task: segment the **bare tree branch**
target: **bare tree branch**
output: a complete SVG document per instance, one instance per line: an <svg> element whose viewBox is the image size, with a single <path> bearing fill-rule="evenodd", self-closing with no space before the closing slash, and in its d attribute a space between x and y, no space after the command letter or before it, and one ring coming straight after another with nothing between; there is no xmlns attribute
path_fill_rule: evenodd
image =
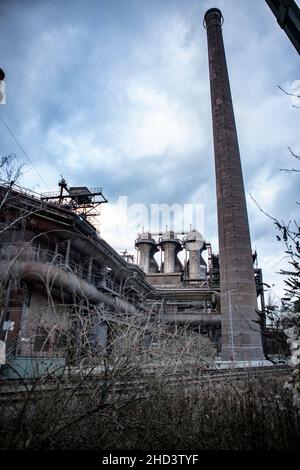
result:
<svg viewBox="0 0 300 470"><path fill-rule="evenodd" d="M300 160L300 155L295 154L292 150L290 146L286 147L288 148L293 157L295 157L295 158Z"/></svg>
<svg viewBox="0 0 300 470"><path fill-rule="evenodd" d="M282 86L277 85L278 88L287 95L290 96L297 97L295 98L300 98L300 95L295 94L291 93L288 92L281 87ZM300 106L292 105L295 108L300 108Z"/></svg>

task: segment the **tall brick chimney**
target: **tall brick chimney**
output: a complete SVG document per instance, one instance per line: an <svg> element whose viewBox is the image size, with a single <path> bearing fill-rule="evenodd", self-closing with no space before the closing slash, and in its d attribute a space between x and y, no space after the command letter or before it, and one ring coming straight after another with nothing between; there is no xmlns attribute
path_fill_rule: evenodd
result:
<svg viewBox="0 0 300 470"><path fill-rule="evenodd" d="M245 361L250 360L264 360L262 346L260 328L258 324L257 300L246 203L237 134L222 34L223 17L221 11L215 7L207 11L204 18L204 25L207 31L209 65L214 146L217 198L221 291L222 331L222 356L223 360Z"/></svg>

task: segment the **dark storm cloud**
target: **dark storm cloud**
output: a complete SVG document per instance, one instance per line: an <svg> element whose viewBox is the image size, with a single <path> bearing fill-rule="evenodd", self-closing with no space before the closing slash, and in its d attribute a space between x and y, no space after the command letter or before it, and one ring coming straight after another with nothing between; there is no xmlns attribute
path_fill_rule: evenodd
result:
<svg viewBox="0 0 300 470"><path fill-rule="evenodd" d="M277 216L285 213L286 220L295 218L298 188L297 179L281 173L277 169L293 164L287 150L287 144L300 154L298 134L299 113L292 106L291 100L278 89L277 84L289 89L295 80L299 80L298 57L264 2L181 0L55 1L10 1L0 3L0 30L1 66L7 73L7 104L0 107L0 113L17 136L50 188L54 188L61 173L72 185L101 186L114 205L120 195L128 195L131 203L201 203L205 205L205 237L217 244L215 187L206 39L202 23L204 12L213 5L222 8L225 20L223 30L238 129L253 244L260 251L260 259L266 266L266 276L272 276L272 267L280 257L279 245L273 246L274 232L273 226L248 197L250 192L266 211ZM22 153L0 121L1 154L16 153L24 161ZM118 242L114 234L113 204L108 218L104 213L102 225L104 235L119 249ZM47 188L29 164L22 183L40 191Z"/></svg>

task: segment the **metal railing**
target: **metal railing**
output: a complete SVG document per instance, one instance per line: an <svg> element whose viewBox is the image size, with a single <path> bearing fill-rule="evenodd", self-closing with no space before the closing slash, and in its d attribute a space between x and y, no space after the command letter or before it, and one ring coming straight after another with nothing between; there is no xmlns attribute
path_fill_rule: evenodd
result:
<svg viewBox="0 0 300 470"><path fill-rule="evenodd" d="M43 249L21 242L12 244L0 244L0 260L8 260L19 259L34 262L40 262L46 264L50 264L58 267L65 271L72 273L91 283L98 288L107 288L118 294L120 293L120 287L117 283L101 274L98 275L94 272L90 273L89 269L84 267L73 260L75 259L70 255L67 261L66 257L63 254Z"/></svg>

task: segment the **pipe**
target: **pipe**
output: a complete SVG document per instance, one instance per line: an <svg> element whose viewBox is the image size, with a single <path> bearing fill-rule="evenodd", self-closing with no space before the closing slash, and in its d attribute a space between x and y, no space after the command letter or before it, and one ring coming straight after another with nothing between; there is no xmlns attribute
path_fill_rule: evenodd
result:
<svg viewBox="0 0 300 470"><path fill-rule="evenodd" d="M163 320L169 323L187 324L191 325L212 326L221 326L221 315L164 315Z"/></svg>
<svg viewBox="0 0 300 470"><path fill-rule="evenodd" d="M116 297L111 297L101 292L94 286L70 272L66 272L61 268L51 264L48 265L44 263L15 260L14 262L5 262L0 264L0 272L6 273L12 276L18 276L27 281L32 282L43 282L48 284L59 285L59 287L70 293L75 293L80 296L85 298L95 304L104 303L112 307L125 313L136 314L137 312L136 308L131 304Z"/></svg>

